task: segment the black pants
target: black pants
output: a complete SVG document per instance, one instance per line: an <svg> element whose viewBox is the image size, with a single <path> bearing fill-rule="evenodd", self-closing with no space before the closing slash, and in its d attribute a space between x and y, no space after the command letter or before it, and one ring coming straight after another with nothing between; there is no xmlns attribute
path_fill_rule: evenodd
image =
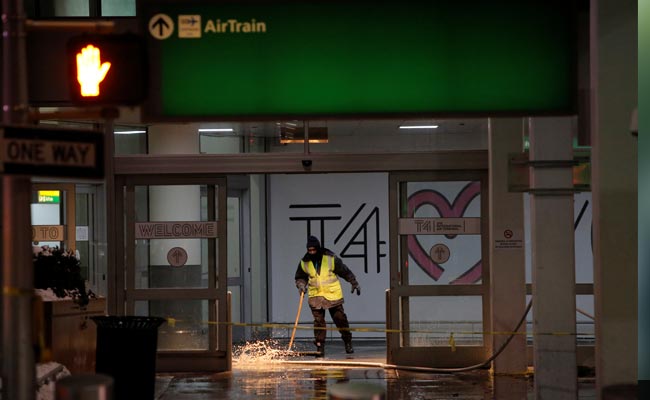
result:
<svg viewBox="0 0 650 400"><path fill-rule="evenodd" d="M342 338L345 343L351 342L352 335L349 329L349 325L347 317L344 312L343 305L339 305L328 309L331 316L340 333ZM314 328L326 328L325 315L325 309L316 309L310 307L314 318ZM315 342L323 344L325 341L327 331L324 329L314 329Z"/></svg>

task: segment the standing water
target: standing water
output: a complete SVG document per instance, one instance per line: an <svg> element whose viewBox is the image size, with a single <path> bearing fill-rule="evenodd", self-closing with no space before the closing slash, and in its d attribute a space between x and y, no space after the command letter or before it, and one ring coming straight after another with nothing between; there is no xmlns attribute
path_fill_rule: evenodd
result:
<svg viewBox="0 0 650 400"><path fill-rule="evenodd" d="M493 378L487 369L455 374L433 374L367 366L354 366L359 362L386 363L385 343L355 343L355 354L347 356L342 343L327 341L325 359L303 356L298 352L314 350L311 343L299 342L294 347L295 352L289 352L287 342L266 340L246 343L240 346L233 346L233 363L231 372L198 374L158 374L159 383L167 379L168 385L157 392L156 400L271 399L316 399L325 400L333 386L342 383L363 383L384 387L387 399L394 400L430 399L485 400L497 398L501 400L519 400L523 398L531 398L533 385L531 379L514 377L503 377ZM594 382L581 382L578 400L595 399Z"/></svg>

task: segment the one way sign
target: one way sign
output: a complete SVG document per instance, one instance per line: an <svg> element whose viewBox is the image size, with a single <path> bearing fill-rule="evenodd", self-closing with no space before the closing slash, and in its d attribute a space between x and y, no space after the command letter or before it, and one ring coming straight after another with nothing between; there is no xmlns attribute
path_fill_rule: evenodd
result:
<svg viewBox="0 0 650 400"><path fill-rule="evenodd" d="M70 130L33 127L20 127L6 126L0 128L0 171L6 174L15 174L50 177L93 178L104 178L103 134L96 131Z"/></svg>

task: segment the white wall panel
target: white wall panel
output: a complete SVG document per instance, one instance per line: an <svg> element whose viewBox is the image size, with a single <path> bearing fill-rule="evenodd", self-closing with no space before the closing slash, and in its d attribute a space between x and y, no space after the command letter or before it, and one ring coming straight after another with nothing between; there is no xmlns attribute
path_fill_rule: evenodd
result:
<svg viewBox="0 0 650 400"><path fill-rule="evenodd" d="M306 245L309 223L313 235L318 236L323 245L338 254L344 262L356 275L361 287L361 296L350 294L350 284L342 280L342 285L345 298L345 310L352 325L356 322L385 321L385 291L389 283L388 224L388 173L359 173L355 174L332 174L270 175L270 229L269 246L270 250L271 320L275 322L293 322L298 308L299 293L295 286L294 275L300 260L306 252ZM305 299L301 322L308 323L313 320ZM316 219L308 222L307 218L333 218L328 220Z"/></svg>

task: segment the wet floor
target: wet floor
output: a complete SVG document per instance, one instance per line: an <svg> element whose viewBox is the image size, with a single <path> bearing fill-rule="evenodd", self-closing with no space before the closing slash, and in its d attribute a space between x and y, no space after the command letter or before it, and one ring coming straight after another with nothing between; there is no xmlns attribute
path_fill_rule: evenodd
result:
<svg viewBox="0 0 650 400"><path fill-rule="evenodd" d="M326 399L335 392L346 391L356 385L364 385L364 389L383 394L385 399L507 399L534 399L532 378L494 377L486 369L463 373L447 374L433 374L381 368L372 365L385 363L385 347L380 344L357 344L353 356L345 354L342 345L333 344L326 347L326 357L320 360L310 356L297 357L273 351L261 355L256 351L235 353L232 372L209 374L158 374L156 384L156 400L254 399ZM579 400L596 399L593 379L580 378Z"/></svg>

